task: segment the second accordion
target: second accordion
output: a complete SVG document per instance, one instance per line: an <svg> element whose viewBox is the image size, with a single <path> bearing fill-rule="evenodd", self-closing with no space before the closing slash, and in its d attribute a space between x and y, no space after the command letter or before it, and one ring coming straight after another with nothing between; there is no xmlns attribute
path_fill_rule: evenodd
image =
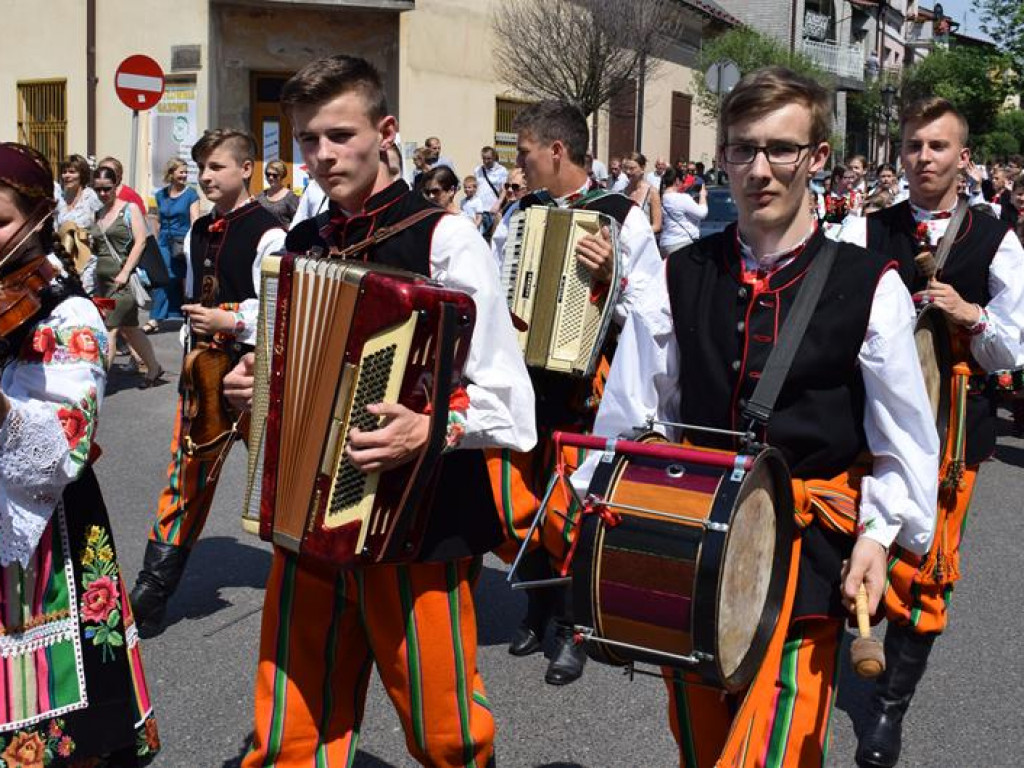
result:
<svg viewBox="0 0 1024 768"><path fill-rule="evenodd" d="M506 291L509 309L519 322L519 342L528 366L584 377L594 375L621 288L621 261L618 243L618 223L607 215L585 209L565 209L536 205L514 214L509 221L509 232L503 254L501 282ZM613 252L611 279L607 285L596 284L587 268L577 260L575 249L580 240L587 235L599 236L603 227L609 227Z"/></svg>
<svg viewBox="0 0 1024 768"><path fill-rule="evenodd" d="M259 536L306 559L339 568L415 559L427 524L426 514L446 441L449 397L461 381L475 322L475 306L468 294L446 288L413 273L360 262L291 255L264 258L250 437L249 482L245 515L251 520L259 509ZM398 403L431 417L427 445L409 461L384 472L363 473L346 460L345 448L352 428L368 431L381 427L381 419L366 411L367 404Z"/></svg>

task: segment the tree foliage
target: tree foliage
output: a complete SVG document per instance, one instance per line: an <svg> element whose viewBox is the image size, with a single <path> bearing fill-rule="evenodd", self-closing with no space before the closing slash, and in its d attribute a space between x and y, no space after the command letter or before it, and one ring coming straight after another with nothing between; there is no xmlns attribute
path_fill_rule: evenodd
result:
<svg viewBox="0 0 1024 768"><path fill-rule="evenodd" d="M730 59L736 63L743 75L765 66L780 65L818 80L828 80L828 75L806 56L798 52L792 52L780 42L764 35L749 27L737 27L706 43L701 51L698 68L694 75L693 85L697 107L708 120L717 120L719 97L709 90L704 81L704 74L714 62L724 59Z"/></svg>
<svg viewBox="0 0 1024 768"><path fill-rule="evenodd" d="M678 3L667 0L512 0L497 4L492 19L492 27L497 40L493 55L495 71L505 84L526 96L537 99L556 99L576 103L588 117L602 107L639 77L643 69L648 77L653 76L657 67L655 59L679 27L682 12Z"/></svg>
<svg viewBox="0 0 1024 768"><path fill-rule="evenodd" d="M963 113L972 131L986 132L991 130L1006 98L1012 90L1012 84L1004 75L1008 70L1008 61L1005 56L985 52L976 48L956 46L945 50L937 48L926 57L905 71L902 86L902 98L905 103L924 97L934 95L947 99Z"/></svg>
<svg viewBox="0 0 1024 768"><path fill-rule="evenodd" d="M974 6L981 19L981 29L995 41L998 46L1012 58L1018 71L1024 71L1024 4L1019 0L974 0Z"/></svg>

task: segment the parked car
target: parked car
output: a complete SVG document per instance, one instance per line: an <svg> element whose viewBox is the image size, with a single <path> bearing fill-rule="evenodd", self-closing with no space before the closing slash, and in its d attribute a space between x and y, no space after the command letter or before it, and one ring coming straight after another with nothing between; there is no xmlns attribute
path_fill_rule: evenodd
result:
<svg viewBox="0 0 1024 768"><path fill-rule="evenodd" d="M737 220L738 212L729 187L713 187L709 186L707 196L708 216L699 224L700 236L704 237L724 230L729 224Z"/></svg>

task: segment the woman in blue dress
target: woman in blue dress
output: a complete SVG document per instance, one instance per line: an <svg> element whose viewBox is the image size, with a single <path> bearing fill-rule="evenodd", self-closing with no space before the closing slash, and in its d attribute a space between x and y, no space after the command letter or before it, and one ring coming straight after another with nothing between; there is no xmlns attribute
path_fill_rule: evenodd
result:
<svg viewBox="0 0 1024 768"><path fill-rule="evenodd" d="M159 219L159 234L158 241L165 264L172 279L166 287L152 289L153 303L149 322L142 328L147 334L159 331L162 320L183 320L181 308L184 296L184 282L186 275L186 265L184 253L184 242L192 223L199 215L199 195L187 182L188 171L187 165L183 160L176 158L169 161L165 169L164 180L167 185L155 193Z"/></svg>

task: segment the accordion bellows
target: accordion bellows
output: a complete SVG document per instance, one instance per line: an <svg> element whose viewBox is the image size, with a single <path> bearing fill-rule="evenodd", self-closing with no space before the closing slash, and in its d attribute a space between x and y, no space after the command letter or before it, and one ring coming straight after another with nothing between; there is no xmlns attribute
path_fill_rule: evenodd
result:
<svg viewBox="0 0 1024 768"><path fill-rule="evenodd" d="M250 522L258 516L260 536L290 551L335 567L406 561L415 558L426 523L426 510L444 446L450 392L460 383L475 320L475 306L467 294L445 288L414 274L359 262L288 255L264 259L250 441L249 481L245 516ZM430 437L424 450L410 462L382 473L361 473L344 456L350 430L377 430L381 421L366 410L367 404L396 403L431 415Z"/></svg>
<svg viewBox="0 0 1024 768"><path fill-rule="evenodd" d="M527 326L517 334L527 365L578 376L591 376L595 372L621 287L618 223L608 216L591 210L554 208L536 205L511 216L503 257L501 281L506 291L510 312ZM612 279L606 289L595 285L589 271L576 258L576 246L585 235L598 235L603 227L609 227L614 254Z"/></svg>

